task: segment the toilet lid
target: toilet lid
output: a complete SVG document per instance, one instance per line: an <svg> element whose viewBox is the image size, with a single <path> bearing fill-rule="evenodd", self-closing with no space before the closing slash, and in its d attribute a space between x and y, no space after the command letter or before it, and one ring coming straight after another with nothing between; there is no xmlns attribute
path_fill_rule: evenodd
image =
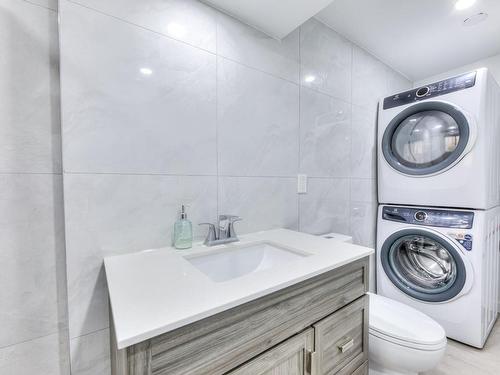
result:
<svg viewBox="0 0 500 375"><path fill-rule="evenodd" d="M370 333L380 337L384 339L408 346L418 348L433 347L441 347L446 341L446 335L444 329L435 321L421 312L409 306L385 297L369 293L369 323Z"/></svg>

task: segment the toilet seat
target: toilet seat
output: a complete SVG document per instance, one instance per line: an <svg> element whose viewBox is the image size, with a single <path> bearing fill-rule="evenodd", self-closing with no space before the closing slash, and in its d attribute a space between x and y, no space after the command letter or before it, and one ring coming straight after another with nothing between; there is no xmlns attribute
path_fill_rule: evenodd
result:
<svg viewBox="0 0 500 375"><path fill-rule="evenodd" d="M442 350L446 345L447 341L444 329L436 322L426 315L411 307L385 297L369 293L370 305L369 334L379 338L390 343L418 350L431 351Z"/></svg>

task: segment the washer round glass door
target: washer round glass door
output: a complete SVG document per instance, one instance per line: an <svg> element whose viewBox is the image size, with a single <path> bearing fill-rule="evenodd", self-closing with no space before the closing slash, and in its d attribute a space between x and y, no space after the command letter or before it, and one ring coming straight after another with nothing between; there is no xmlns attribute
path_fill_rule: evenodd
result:
<svg viewBox="0 0 500 375"><path fill-rule="evenodd" d="M405 230L395 233L386 240L381 250L380 259L385 272L394 285L411 297L428 302L441 302L449 300L459 294L465 285L466 275L465 265L460 254L452 244L439 236L429 232L416 229L414 230Z"/></svg>
<svg viewBox="0 0 500 375"><path fill-rule="evenodd" d="M384 134L382 142L382 150L386 160L394 168L403 173L411 175L425 175L437 173L446 169L461 158L469 140L470 131L467 119L458 108L450 104L442 102L423 102L412 106L403 111L391 121Z"/></svg>

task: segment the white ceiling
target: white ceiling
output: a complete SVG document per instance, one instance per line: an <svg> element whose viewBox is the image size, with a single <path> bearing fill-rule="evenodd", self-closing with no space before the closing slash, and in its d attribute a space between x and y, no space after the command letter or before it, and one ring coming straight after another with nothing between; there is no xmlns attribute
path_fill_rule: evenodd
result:
<svg viewBox="0 0 500 375"><path fill-rule="evenodd" d="M351 40L372 53L388 64L413 80L423 79L496 54L500 53L500 0L477 0L476 4L470 8L459 11L455 9L455 0L336 0L318 14L317 18ZM463 26L463 20L479 12L487 12L489 16L486 21L474 26Z"/></svg>
<svg viewBox="0 0 500 375"><path fill-rule="evenodd" d="M334 0L229 0L201 0L212 6L223 11L277 39L281 39L307 20L315 15Z"/></svg>

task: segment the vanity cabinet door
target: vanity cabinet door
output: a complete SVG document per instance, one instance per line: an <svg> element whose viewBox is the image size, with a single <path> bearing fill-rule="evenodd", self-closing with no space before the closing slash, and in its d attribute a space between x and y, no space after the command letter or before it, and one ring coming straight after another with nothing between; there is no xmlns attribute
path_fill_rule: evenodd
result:
<svg viewBox="0 0 500 375"><path fill-rule="evenodd" d="M352 374L368 360L368 296L364 296L314 325L315 331L315 375Z"/></svg>
<svg viewBox="0 0 500 375"><path fill-rule="evenodd" d="M309 329L287 340L236 369L228 373L228 375L311 375L311 355L314 343L314 333L313 329Z"/></svg>

